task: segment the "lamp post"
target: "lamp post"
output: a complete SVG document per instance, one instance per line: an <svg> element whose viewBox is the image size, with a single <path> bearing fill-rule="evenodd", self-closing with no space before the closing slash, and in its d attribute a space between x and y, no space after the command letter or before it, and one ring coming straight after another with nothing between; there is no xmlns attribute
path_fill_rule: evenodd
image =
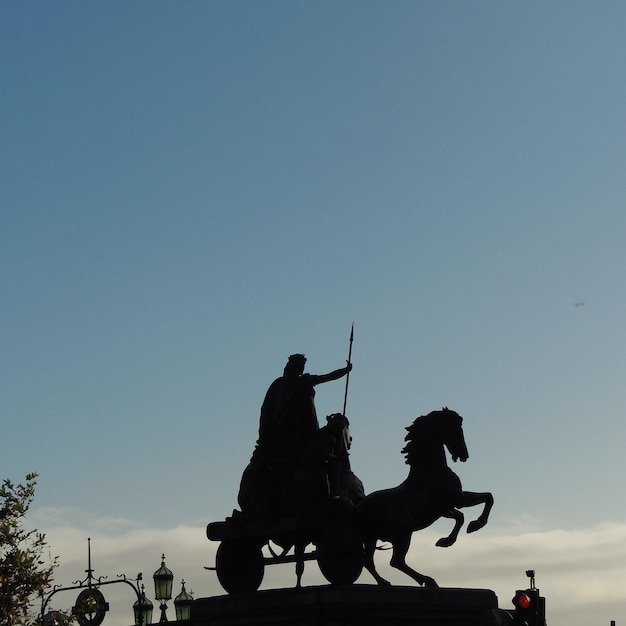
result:
<svg viewBox="0 0 626 626"><path fill-rule="evenodd" d="M185 590L185 581L182 579L182 588L181 592L174 600L176 615L176 620L181 621L190 619L191 613L191 605L193 602L193 596Z"/></svg>
<svg viewBox="0 0 626 626"><path fill-rule="evenodd" d="M146 597L144 584L141 587L141 597L133 605L133 610L135 618L135 626L146 626L152 623L153 605L151 601Z"/></svg>
<svg viewBox="0 0 626 626"><path fill-rule="evenodd" d="M166 614L167 606L166 601L171 599L173 577L173 573L165 566L165 557L163 553L161 567L155 572L153 576L155 587L155 597L160 603L161 616L159 624L160 623L168 622Z"/></svg>

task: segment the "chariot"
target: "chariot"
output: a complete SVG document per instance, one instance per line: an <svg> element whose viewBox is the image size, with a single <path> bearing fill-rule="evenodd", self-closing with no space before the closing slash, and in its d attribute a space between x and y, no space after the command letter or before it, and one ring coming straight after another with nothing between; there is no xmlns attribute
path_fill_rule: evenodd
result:
<svg viewBox="0 0 626 626"><path fill-rule="evenodd" d="M351 441L348 420L341 414L334 414L327 417L327 424L319 430L303 459L300 469L294 473L282 471L269 482L273 491L280 491L279 487L287 488L280 500L284 507L269 514L258 514L234 510L232 516L223 521L209 523L206 536L211 540L220 542L216 555L215 570L222 586L228 593L257 591L263 579L265 566L284 563L295 563L298 588L300 584L305 561L316 560L324 577L333 585L349 585L356 581L362 571L364 560L363 542L354 522L355 504L364 497L362 482L351 472L348 452ZM242 496L242 491L257 491L260 484L268 484L268 475L257 476L265 470L251 466L245 471L239 500L251 500Z"/></svg>
<svg viewBox="0 0 626 626"><path fill-rule="evenodd" d="M363 542L353 520L353 506L342 497L332 497L324 504L299 510L293 515L272 522L248 519L242 514L228 518L224 521L210 523L207 528L207 537L211 540L220 542L216 555L216 561L214 569L223 588L229 593L256 591L261 584L266 566L276 564L295 563L297 582L299 588L305 561L316 560L322 574L332 585L349 585L355 582L362 572L364 555Z"/></svg>

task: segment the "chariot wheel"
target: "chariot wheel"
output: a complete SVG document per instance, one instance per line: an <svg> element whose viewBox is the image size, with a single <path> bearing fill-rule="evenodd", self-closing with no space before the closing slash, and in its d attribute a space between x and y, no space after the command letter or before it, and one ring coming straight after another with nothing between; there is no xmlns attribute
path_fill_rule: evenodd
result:
<svg viewBox="0 0 626 626"><path fill-rule="evenodd" d="M333 520L326 526L317 543L316 555L319 568L326 579L333 585L349 585L355 582L360 575L363 568L364 556L363 542L356 528L350 523L344 520Z"/></svg>
<svg viewBox="0 0 626 626"><path fill-rule="evenodd" d="M221 542L216 554L216 571L220 584L228 593L253 592L259 588L264 576L264 558L259 544L252 541L226 540Z"/></svg>

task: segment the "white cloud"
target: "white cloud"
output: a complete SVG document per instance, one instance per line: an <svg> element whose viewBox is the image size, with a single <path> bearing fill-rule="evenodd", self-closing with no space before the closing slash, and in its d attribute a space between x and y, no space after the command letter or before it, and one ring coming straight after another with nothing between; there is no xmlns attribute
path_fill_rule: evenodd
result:
<svg viewBox="0 0 626 626"><path fill-rule="evenodd" d="M607 523L586 529L541 531L521 533L489 527L473 535L462 535L453 547L446 549L436 548L433 543L448 530L442 526L415 533L407 561L416 569L434 577L442 587L492 588L498 594L500 607L508 608L515 589L527 586L526 569L536 569L537 584L547 599L548 624L575 626L601 625L620 618L626 609L626 524ZM160 566L160 555L165 552L167 566L175 573L174 592L179 593L182 577L196 598L224 594L214 573L203 568L213 565L217 544L207 541L203 526L181 526L167 530L140 528L128 520L117 519L89 521L90 517L66 510L39 510L33 518L38 522L57 520L58 526L37 525L46 533L52 554L60 556L60 564L55 577L57 584L68 585L87 576L87 537L91 538L92 567L95 577L106 576L108 582L123 573L132 578L142 571L147 594L155 605L155 622L158 618L151 574ZM132 623L132 604L135 599L127 585L111 585L102 589L111 607L104 626L127 626ZM262 588L292 587L295 583L294 565L267 567ZM388 564L391 553L381 551L375 556L379 571L395 584L409 585L413 582L401 573L391 569ZM326 584L315 563L307 562L303 585ZM54 599L54 608L67 609L73 604L77 591L58 593ZM371 577L365 571L358 584L373 584ZM70 525L64 517L68 514L84 523ZM174 606L170 603L167 616L174 619Z"/></svg>
<svg viewBox="0 0 626 626"><path fill-rule="evenodd" d="M114 534L126 531L133 528L138 528L139 524L132 520L121 517L116 517L98 518L87 512L76 507L51 507L40 507L33 513L29 515L30 523L36 525L40 528L58 528L66 525L70 525L75 528L86 528L91 529L95 532L109 533Z"/></svg>

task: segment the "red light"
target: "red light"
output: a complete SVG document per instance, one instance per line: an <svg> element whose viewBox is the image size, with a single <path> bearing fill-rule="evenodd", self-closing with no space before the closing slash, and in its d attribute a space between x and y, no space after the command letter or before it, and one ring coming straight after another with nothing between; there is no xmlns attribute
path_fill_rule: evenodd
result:
<svg viewBox="0 0 626 626"><path fill-rule="evenodd" d="M523 609L527 609L530 607L531 601L530 597L526 594L525 593L521 593L516 596L516 600L515 604L518 606Z"/></svg>

